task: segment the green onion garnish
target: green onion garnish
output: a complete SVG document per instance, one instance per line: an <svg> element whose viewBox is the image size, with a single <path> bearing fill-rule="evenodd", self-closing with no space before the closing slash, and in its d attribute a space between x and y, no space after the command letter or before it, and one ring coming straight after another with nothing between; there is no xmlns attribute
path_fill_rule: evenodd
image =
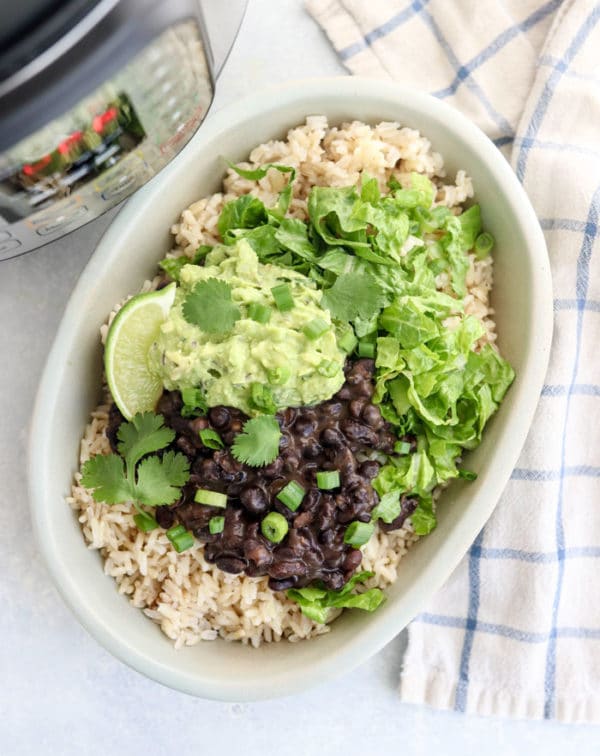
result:
<svg viewBox="0 0 600 756"><path fill-rule="evenodd" d="M289 379L291 375L291 370L286 366L278 366L278 367L271 369L267 371L267 375L269 383L273 385L281 385L286 383Z"/></svg>
<svg viewBox="0 0 600 756"><path fill-rule="evenodd" d="M214 535L222 532L224 529L225 518L222 516L215 516L210 519L209 524L209 530L210 534Z"/></svg>
<svg viewBox="0 0 600 756"><path fill-rule="evenodd" d="M185 388L181 390L183 405L181 412L182 417L191 417L205 414L208 409L203 393L200 389L190 388Z"/></svg>
<svg viewBox="0 0 600 756"><path fill-rule="evenodd" d="M180 553L190 548L194 545L194 538L193 534L189 531L185 531L185 532L171 539L170 539L173 546L176 552Z"/></svg>
<svg viewBox="0 0 600 756"><path fill-rule="evenodd" d="M261 521L261 532L267 539L273 543L277 543L281 542L287 533L289 528L288 524L284 516L276 512L271 512Z"/></svg>
<svg viewBox="0 0 600 756"><path fill-rule="evenodd" d="M223 442L218 433L212 429L208 428L200 430L199 435L202 442L204 446L208 448L213 450L222 449L224 446Z"/></svg>
<svg viewBox="0 0 600 756"><path fill-rule="evenodd" d="M483 232L477 236L475 243L474 249L476 257L481 260L487 257L493 248L495 241L493 236L487 232Z"/></svg>
<svg viewBox="0 0 600 756"><path fill-rule="evenodd" d="M166 532L166 536L173 546L176 552L179 553L188 549L194 545L194 536L190 531L186 530L184 526L180 524L171 528Z"/></svg>
<svg viewBox="0 0 600 756"><path fill-rule="evenodd" d="M265 324L270 320L272 311L270 307L254 302L248 306L248 317L258 323Z"/></svg>
<svg viewBox="0 0 600 756"><path fill-rule="evenodd" d="M338 340L338 345L339 349L349 354L354 350L357 345L358 341L353 331L354 330L347 330Z"/></svg>
<svg viewBox="0 0 600 756"><path fill-rule="evenodd" d="M271 291L273 295L275 303L279 311L283 312L288 311L294 308L294 302L289 284L281 284L272 288Z"/></svg>
<svg viewBox="0 0 600 756"><path fill-rule="evenodd" d="M204 489L199 489L195 492L194 501L197 503L220 508L225 508L227 503L227 495L225 494L210 490Z"/></svg>
<svg viewBox="0 0 600 756"><path fill-rule="evenodd" d="M262 383L256 382L252 382L250 385L250 403L252 407L266 414L275 414L277 410L277 406L270 388Z"/></svg>
<svg viewBox="0 0 600 756"><path fill-rule="evenodd" d="M373 534L374 530L374 523L365 523L357 521L353 521L348 527L344 535L344 542L354 547L359 547L367 543Z"/></svg>
<svg viewBox="0 0 600 756"><path fill-rule="evenodd" d="M307 323L302 329L302 331L307 338L312 341L316 340L322 336L330 330L330 325L323 318L315 318Z"/></svg>
<svg viewBox="0 0 600 756"><path fill-rule="evenodd" d="M397 441L394 446L394 453L401 455L405 455L409 453L411 449L411 443L404 441Z"/></svg>
<svg viewBox="0 0 600 756"><path fill-rule="evenodd" d="M170 540L186 532L186 527L180 524L172 527L166 532L167 537Z"/></svg>
<svg viewBox="0 0 600 756"><path fill-rule="evenodd" d="M340 486L340 476L339 471L335 470L331 471L319 471L316 475L317 485L320 490L330 490Z"/></svg>
<svg viewBox="0 0 600 756"><path fill-rule="evenodd" d="M150 532L158 527L158 523L153 517L146 513L137 513L133 518L136 525L141 532Z"/></svg>
<svg viewBox="0 0 600 756"><path fill-rule="evenodd" d="M331 360L324 360L317 366L317 372L325 377L333 377L337 374L339 369L338 365L335 361Z"/></svg>
<svg viewBox="0 0 600 756"><path fill-rule="evenodd" d="M375 342L364 341L360 340L358 344L358 355L361 357L374 358L375 354Z"/></svg>
<svg viewBox="0 0 600 756"><path fill-rule="evenodd" d="M277 498L292 511L296 511L300 505L305 495L305 490L301 485L292 479L277 495Z"/></svg>

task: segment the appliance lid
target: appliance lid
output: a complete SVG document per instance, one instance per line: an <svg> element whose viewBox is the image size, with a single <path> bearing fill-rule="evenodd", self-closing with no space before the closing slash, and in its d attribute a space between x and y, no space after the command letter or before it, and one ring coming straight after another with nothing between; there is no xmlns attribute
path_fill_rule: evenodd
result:
<svg viewBox="0 0 600 756"><path fill-rule="evenodd" d="M39 247L92 220L142 186L182 149L205 117L213 97L215 81L234 42L248 0L167 0L21 0L19 9L5 26L0 15L0 29L5 45L0 48L0 261ZM6 4L0 4L1 13L6 15Z"/></svg>

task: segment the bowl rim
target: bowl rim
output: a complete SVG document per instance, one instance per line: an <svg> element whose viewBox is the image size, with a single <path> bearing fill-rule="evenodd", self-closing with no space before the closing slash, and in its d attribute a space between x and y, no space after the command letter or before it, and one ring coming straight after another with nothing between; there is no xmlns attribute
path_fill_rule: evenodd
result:
<svg viewBox="0 0 600 756"><path fill-rule="evenodd" d="M520 453L533 418L547 369L553 328L552 285L549 260L544 237L531 203L508 162L487 136L463 114L433 96L390 82L349 76L292 80L260 90L228 105L208 116L202 127L180 154L156 177L129 199L102 237L70 296L44 367L31 418L28 451L28 479L30 512L37 544L52 579L64 601L86 630L108 651L131 668L164 685L196 696L228 701L257 700L292 694L351 670L376 653L400 632L447 579L493 511ZM85 310L85 301L95 282L115 256L123 230L142 216L145 207L185 168L185 163L234 122L253 120L266 110L279 109L336 92L355 98L387 100L391 103L404 104L428 117L445 121L479 159L490 164L524 233L528 255L536 272L531 296L532 320L537 330L537 359L528 358L521 376L527 388L527 406L508 421L519 442L512 445L501 470L487 483L485 501L463 513L464 527L447 539L425 568L429 588L424 595L411 586L385 622L370 622L349 642L319 663L318 677L313 668L296 671L293 677L268 680L269 690L265 684L231 681L209 682L194 673L171 668L137 649L128 638L117 636L94 608L92 600L81 602L74 580L55 551L52 539L46 537L52 520L44 489L45 468L39 465L49 440L44 419L55 401L67 350L73 336L73 325Z"/></svg>

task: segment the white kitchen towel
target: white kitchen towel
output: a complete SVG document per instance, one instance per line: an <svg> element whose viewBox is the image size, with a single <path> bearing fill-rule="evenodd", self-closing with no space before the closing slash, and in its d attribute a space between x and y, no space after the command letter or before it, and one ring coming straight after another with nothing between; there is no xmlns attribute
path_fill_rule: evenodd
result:
<svg viewBox="0 0 600 756"><path fill-rule="evenodd" d="M459 108L480 126L507 155L533 203L546 236L553 273L555 330L550 365L538 410L525 447L497 509L450 580L411 626L400 686L402 700L473 713L600 723L600 350L600 257L598 228L600 207L600 3L589 0L412 0L308 0L308 9L323 27L348 69L355 74L391 79L430 92Z"/></svg>

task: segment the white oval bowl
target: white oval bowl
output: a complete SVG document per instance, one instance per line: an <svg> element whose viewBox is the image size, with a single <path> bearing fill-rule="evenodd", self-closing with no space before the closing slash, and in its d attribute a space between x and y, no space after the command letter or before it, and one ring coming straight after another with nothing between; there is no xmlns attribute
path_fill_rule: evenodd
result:
<svg viewBox="0 0 600 756"><path fill-rule="evenodd" d="M478 128L455 110L436 99L390 83L348 77L295 82L255 94L212 115L181 155L126 205L102 239L73 292L48 359L36 401L31 434L29 468L31 511L39 545L61 595L86 629L111 653L143 674L173 688L198 696L224 700L256 700L294 693L351 669L379 650L407 624L448 577L490 515L510 475L526 437L543 383L552 336L552 296L550 272L544 239L532 207L504 157ZM258 649L224 641L204 642L178 651L153 623L117 592L115 581L103 573L100 555L86 547L77 519L64 500L78 465L78 450L83 429L100 396L101 354L98 329L116 302L137 290L143 281L154 274L156 263L171 246L169 227L192 201L218 190L224 174L223 156L242 161L253 147L272 138L279 138L310 114L325 114L332 125L355 119L369 122L394 121L421 131L444 157L449 176L462 167L473 179L485 226L497 238L493 298L501 350L516 369L516 379L497 415L490 422L480 447L469 455L469 467L480 473L475 483L454 483L441 499L438 529L415 545L402 561L397 582L387 590L388 601L373 614L346 611L333 625L330 633L309 642L265 644Z"/></svg>

